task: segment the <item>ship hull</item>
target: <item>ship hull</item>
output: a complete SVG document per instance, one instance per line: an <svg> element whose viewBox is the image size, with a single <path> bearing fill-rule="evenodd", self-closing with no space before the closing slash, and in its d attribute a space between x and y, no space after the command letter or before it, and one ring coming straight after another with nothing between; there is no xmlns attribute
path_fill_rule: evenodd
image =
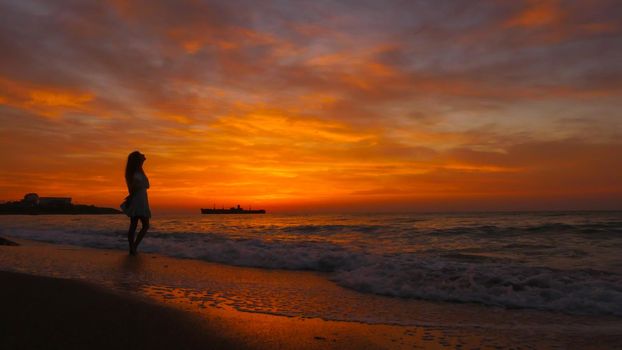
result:
<svg viewBox="0 0 622 350"><path fill-rule="evenodd" d="M264 214L267 212L266 211L262 209L258 210L254 210L234 209L203 209L202 207L201 212L203 214Z"/></svg>

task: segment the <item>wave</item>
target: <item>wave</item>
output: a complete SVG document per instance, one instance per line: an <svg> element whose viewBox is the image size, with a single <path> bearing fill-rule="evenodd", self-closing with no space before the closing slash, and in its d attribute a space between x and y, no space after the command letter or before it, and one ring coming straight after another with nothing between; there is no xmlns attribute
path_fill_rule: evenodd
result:
<svg viewBox="0 0 622 350"><path fill-rule="evenodd" d="M483 237L501 237L534 235L567 234L576 234L588 237L598 238L602 235L608 236L615 235L622 235L622 222L614 221L609 222L589 223L572 224L558 223L542 223L530 225L520 226L488 225L458 226L448 228L428 229L419 230L420 232L429 234L435 236L460 236Z"/></svg>
<svg viewBox="0 0 622 350"><path fill-rule="evenodd" d="M386 226L378 225L343 225L339 224L323 225L313 225L309 224L307 225L293 225L280 228L274 231L289 233L304 234L322 234L326 235L344 233L374 233L379 232L382 230L386 230ZM266 232L270 232L268 229Z"/></svg>
<svg viewBox="0 0 622 350"><path fill-rule="evenodd" d="M342 286L365 292L397 297L456 302L470 302L493 306L536 309L579 314L590 314L622 316L622 276L616 274L591 270L559 270L542 267L533 267L521 265L493 263L470 263L426 257L422 258L386 260L347 271L338 271L331 279Z"/></svg>
<svg viewBox="0 0 622 350"><path fill-rule="evenodd" d="M580 314L593 314L622 316L622 276L614 273L585 269L575 269L565 270L530 266L514 260L488 257L476 254L465 254L459 250L451 251L396 253L374 253L354 246L313 240L281 240L269 238L231 238L225 235L194 232L172 234L161 232L152 232L141 247L143 251L183 258L197 259L231 265L274 269L309 270L328 273L328 278L341 286L362 292L404 298L416 298L436 301L469 302L502 307L538 309ZM65 230L61 232L33 230L23 230L18 232L5 232L10 236L55 243L110 249L126 249L126 239L123 232ZM535 244L527 248L548 249L552 246ZM518 244L506 246L511 249L526 248ZM339 225L332 225L334 230L343 230Z"/></svg>

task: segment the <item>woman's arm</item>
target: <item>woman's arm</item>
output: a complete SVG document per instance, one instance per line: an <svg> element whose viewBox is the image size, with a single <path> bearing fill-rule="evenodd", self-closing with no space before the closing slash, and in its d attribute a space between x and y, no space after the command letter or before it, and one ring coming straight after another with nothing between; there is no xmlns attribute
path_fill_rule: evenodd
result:
<svg viewBox="0 0 622 350"><path fill-rule="evenodd" d="M132 176L132 181L129 187L130 196L134 194L136 191L140 190L143 186L142 176L137 172Z"/></svg>

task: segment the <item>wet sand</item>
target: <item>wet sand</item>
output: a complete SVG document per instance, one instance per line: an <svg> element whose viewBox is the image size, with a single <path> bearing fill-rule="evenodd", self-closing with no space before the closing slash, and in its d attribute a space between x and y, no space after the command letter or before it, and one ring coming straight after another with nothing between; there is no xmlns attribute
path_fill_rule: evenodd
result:
<svg viewBox="0 0 622 350"><path fill-rule="evenodd" d="M420 302L367 295L342 289L315 273L234 267L191 260L180 260L152 254L143 254L133 258L120 251L90 249L15 240L20 246L0 246L0 270L9 271L0 273L0 299L4 304L0 319L0 349L70 348L168 349L172 348L301 349L413 349L585 348L606 349L622 344L621 322L614 318L578 317L536 312L496 309L470 305ZM377 313L383 308L406 311L418 324L379 324L330 320L316 315L330 315L330 309L351 306L353 313L364 316L363 307ZM486 323L473 323L477 319L490 321ZM566 324L560 329L556 323Z"/></svg>
<svg viewBox="0 0 622 350"><path fill-rule="evenodd" d="M180 311L128 295L120 295L88 283L71 280L36 276L0 271L0 300L2 300L2 311L0 315L0 349L115 349L119 348L128 349L148 348L153 349L204 349L206 345L215 349L225 349L237 347L235 339L227 339L196 317Z"/></svg>

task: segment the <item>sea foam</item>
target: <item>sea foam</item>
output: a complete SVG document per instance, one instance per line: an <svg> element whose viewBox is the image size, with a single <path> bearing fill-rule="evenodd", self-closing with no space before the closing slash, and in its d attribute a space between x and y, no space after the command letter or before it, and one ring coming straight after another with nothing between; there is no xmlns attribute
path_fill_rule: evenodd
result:
<svg viewBox="0 0 622 350"><path fill-rule="evenodd" d="M325 273L327 278L341 286L362 292L402 298L413 298L437 301L474 303L511 308L524 308L557 311L577 314L622 315L622 280L619 250L622 246L622 222L614 215L596 221L589 216L572 216L564 222L551 222L551 217L494 217L441 218L436 221L396 217L384 223L378 217L366 222L358 218L349 222L343 218L323 219L288 217L281 219L270 218L254 221L240 219L225 221L212 220L197 223L195 218L176 218L157 222L140 247L141 251L239 266L275 269L308 270ZM37 223L14 218L15 222L4 221L0 231L0 235L55 243L107 249L127 249L125 231L121 229L111 231L109 227L122 227L127 223L120 218L49 218ZM609 269L594 268L594 260Z"/></svg>

